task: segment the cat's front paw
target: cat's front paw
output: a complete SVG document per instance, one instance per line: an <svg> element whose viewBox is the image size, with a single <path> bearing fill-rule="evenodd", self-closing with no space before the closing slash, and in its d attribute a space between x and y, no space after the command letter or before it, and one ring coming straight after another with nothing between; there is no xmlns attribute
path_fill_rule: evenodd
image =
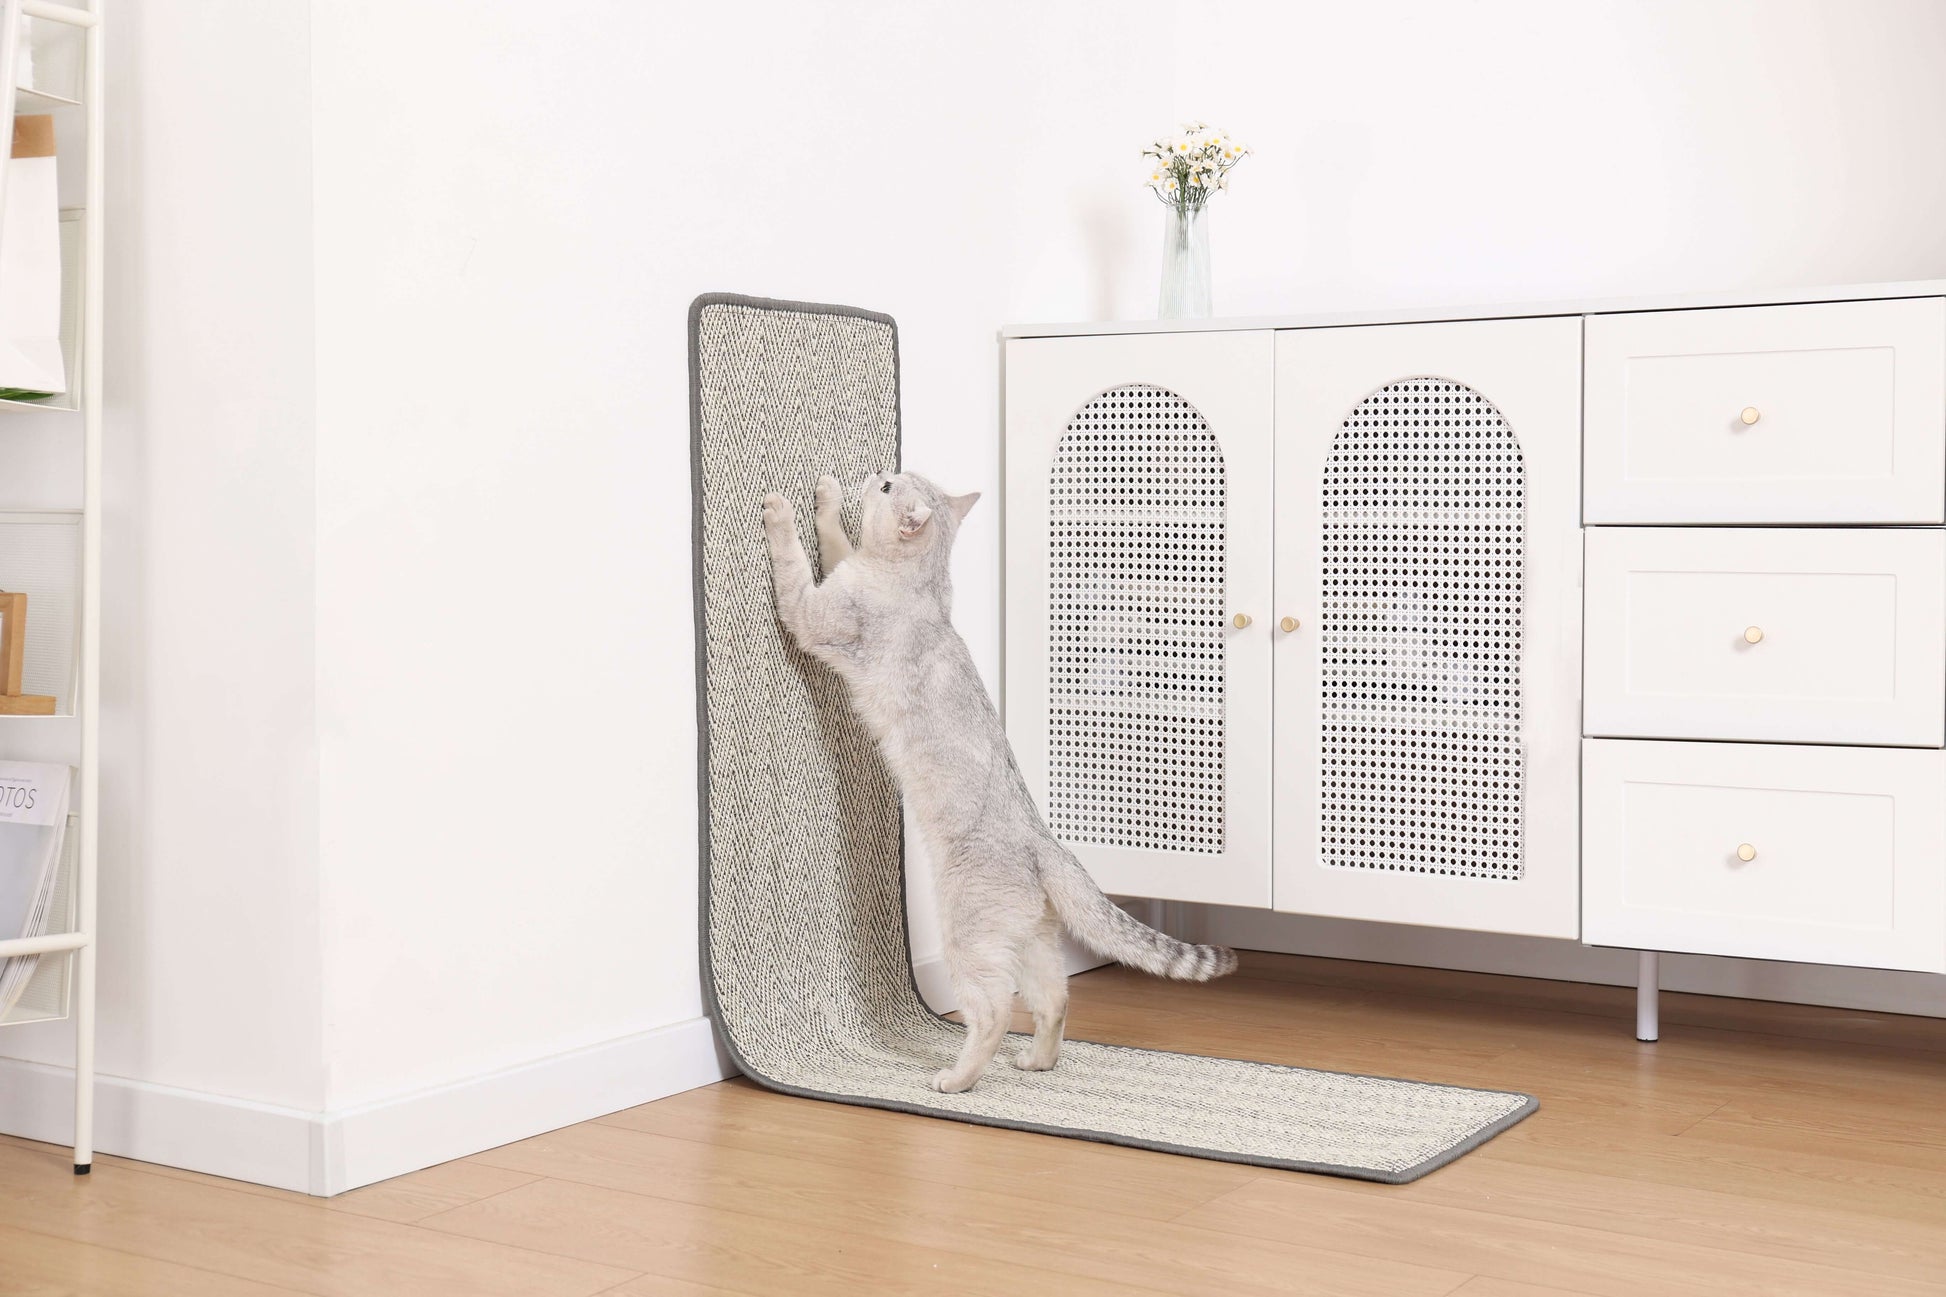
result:
<svg viewBox="0 0 1946 1297"><path fill-rule="evenodd" d="M793 530L795 525L794 511L790 503L780 494L772 493L765 496L762 505L763 522L767 531L774 533Z"/></svg>
<svg viewBox="0 0 1946 1297"><path fill-rule="evenodd" d="M975 1078L962 1078L950 1069L942 1069L931 1078L930 1085L933 1090L942 1093L958 1093L971 1089Z"/></svg>
<svg viewBox="0 0 1946 1297"><path fill-rule="evenodd" d="M819 478L815 488L816 505L820 512L834 511L842 508L843 498L842 486L834 476L827 474Z"/></svg>
<svg viewBox="0 0 1946 1297"><path fill-rule="evenodd" d="M1024 1051L1015 1056L1012 1061L1013 1065L1020 1070L1037 1072L1053 1070L1058 1060L1051 1058L1044 1061L1037 1057L1030 1051Z"/></svg>

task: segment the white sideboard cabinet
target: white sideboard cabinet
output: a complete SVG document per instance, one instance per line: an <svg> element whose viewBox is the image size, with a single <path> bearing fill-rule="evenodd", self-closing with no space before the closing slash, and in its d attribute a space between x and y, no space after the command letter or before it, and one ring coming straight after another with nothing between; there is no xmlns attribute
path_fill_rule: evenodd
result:
<svg viewBox="0 0 1946 1297"><path fill-rule="evenodd" d="M1366 920L1568 938L1644 951L1641 1035L1652 1040L1654 953L1662 950L1946 972L1946 282L1800 293L1255 320L1019 327L1005 333L1005 716L1021 765L1052 826L1111 893Z"/></svg>

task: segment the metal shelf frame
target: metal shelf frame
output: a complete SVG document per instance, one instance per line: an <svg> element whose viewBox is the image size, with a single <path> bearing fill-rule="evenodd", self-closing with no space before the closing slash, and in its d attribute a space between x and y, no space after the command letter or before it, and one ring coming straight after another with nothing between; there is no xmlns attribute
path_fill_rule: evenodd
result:
<svg viewBox="0 0 1946 1297"><path fill-rule="evenodd" d="M79 619L81 655L74 708L79 730L75 931L22 940L0 940L0 955L52 954L74 959L68 1012L75 1034L74 1172L85 1176L92 1168L94 1145L98 831L99 821L99 696L103 293L104 75L102 20L93 0L79 6L39 0L0 0L0 100L14 110L41 112L78 103L85 122L85 210L78 373L69 373L69 384L82 427L83 483ZM21 17L78 28L84 42L79 100L16 86ZM9 158L0 155L0 202L4 197Z"/></svg>

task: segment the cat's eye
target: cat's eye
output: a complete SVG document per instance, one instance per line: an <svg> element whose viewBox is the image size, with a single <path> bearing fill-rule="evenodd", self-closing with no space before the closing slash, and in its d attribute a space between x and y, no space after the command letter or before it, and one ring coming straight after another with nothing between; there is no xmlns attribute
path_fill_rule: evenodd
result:
<svg viewBox="0 0 1946 1297"><path fill-rule="evenodd" d="M881 493L889 493L892 488L892 484L890 480L886 480L881 487Z"/></svg>

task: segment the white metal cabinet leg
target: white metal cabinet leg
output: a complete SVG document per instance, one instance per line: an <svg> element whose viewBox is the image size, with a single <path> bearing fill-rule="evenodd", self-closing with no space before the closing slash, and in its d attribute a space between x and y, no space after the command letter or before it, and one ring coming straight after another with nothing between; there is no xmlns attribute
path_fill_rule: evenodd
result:
<svg viewBox="0 0 1946 1297"><path fill-rule="evenodd" d="M1636 1039L1643 1042L1655 1042L1659 1036L1659 1009L1658 996L1659 956L1657 952L1643 951L1638 954L1638 975L1636 1009Z"/></svg>

